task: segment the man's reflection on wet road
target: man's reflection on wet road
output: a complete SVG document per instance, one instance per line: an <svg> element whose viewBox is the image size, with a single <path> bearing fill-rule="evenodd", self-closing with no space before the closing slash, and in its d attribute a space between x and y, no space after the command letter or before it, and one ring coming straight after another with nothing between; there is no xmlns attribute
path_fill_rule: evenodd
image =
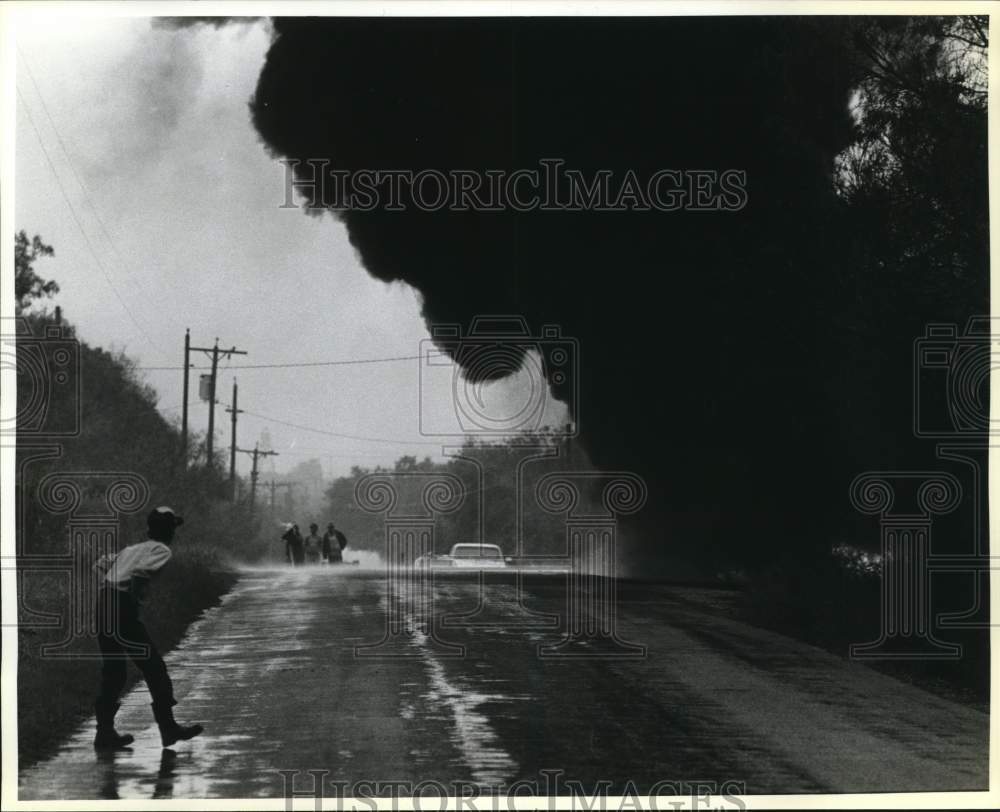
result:
<svg viewBox="0 0 1000 812"><path fill-rule="evenodd" d="M116 751L97 751L95 769L98 774L99 797L108 800L120 800L120 781L125 780L133 785L153 783L151 798L157 800L172 799L174 790L174 783L178 773L177 769L178 753L171 749L163 749L161 756L158 771L154 779L144 779L136 775L136 763L129 748ZM130 793L128 797L137 797Z"/></svg>

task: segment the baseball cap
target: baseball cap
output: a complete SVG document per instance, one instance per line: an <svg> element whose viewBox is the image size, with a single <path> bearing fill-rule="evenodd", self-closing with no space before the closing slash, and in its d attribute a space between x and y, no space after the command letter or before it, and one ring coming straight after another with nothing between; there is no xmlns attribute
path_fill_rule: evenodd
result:
<svg viewBox="0 0 1000 812"><path fill-rule="evenodd" d="M147 522L150 527L177 527L183 524L184 519L171 508L166 506L161 506L154 509L149 515Z"/></svg>

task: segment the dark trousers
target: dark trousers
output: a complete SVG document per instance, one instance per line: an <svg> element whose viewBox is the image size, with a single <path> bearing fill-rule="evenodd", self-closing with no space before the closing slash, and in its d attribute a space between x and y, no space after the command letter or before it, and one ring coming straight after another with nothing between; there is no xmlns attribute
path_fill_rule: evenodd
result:
<svg viewBox="0 0 1000 812"><path fill-rule="evenodd" d="M126 659L131 659L142 673L154 703L169 707L175 704L172 684L165 665L140 618L137 605L130 594L108 588L101 588L99 592L97 604L98 620L98 643L102 656L101 682L98 702L107 705L116 703L124 689L127 679Z"/></svg>

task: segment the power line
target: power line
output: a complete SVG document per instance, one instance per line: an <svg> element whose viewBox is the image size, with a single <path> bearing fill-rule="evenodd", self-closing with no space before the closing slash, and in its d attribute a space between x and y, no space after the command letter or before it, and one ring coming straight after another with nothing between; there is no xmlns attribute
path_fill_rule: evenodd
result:
<svg viewBox="0 0 1000 812"><path fill-rule="evenodd" d="M374 437L363 436L340 433L294 423L253 412L245 409L244 414L255 417L273 423L301 430L345 439L349 439L367 442L375 442L403 446L422 445L441 446L441 442L413 440L404 440Z"/></svg>
<svg viewBox="0 0 1000 812"><path fill-rule="evenodd" d="M350 359L330 361L302 362L284 363L232 365L226 368L235 370L295 368L357 365L410 360L418 360L424 356L418 355L411 355L407 356L397 356L363 359ZM147 371L173 371L182 370L183 366L137 366L136 370ZM192 365L191 369L211 369L207 366L201 367Z"/></svg>
<svg viewBox="0 0 1000 812"><path fill-rule="evenodd" d="M368 442L379 442L389 444L406 446L411 445L426 445L441 446L441 443L432 441L406 440L400 440L385 438L369 437L333 432L326 430L294 423L247 410L241 409L241 413L269 422L307 431L345 439L350 439ZM215 403L231 409L231 405L217 399Z"/></svg>
<svg viewBox="0 0 1000 812"><path fill-rule="evenodd" d="M383 459L397 452L387 452L383 454L368 452L355 452L333 451L309 447L300 447L306 450L297 451L293 450L278 450L282 456L296 456L314 458L318 460L327 457L347 458L351 459L367 457L377 459ZM434 453L436 454L425 454L433 458L448 459L447 455Z"/></svg>
<svg viewBox="0 0 1000 812"><path fill-rule="evenodd" d="M121 305L137 329L152 347L162 352L162 348L154 342L142 326L117 289L109 273L105 268L92 244L70 199L42 139L24 96L18 87L17 94L48 165L60 191L83 238L96 264Z"/></svg>

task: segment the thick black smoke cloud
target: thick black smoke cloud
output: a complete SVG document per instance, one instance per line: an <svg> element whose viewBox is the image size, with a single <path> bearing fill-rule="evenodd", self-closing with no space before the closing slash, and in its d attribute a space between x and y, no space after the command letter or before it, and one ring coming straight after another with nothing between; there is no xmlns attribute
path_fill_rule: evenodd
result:
<svg viewBox="0 0 1000 812"><path fill-rule="evenodd" d="M781 18L675 18L624 20L451 20L281 19L251 107L256 128L275 154L301 159L328 158L336 168L486 169L536 167L539 159L557 157L582 170L745 169L748 201L742 212L423 213L349 212L342 216L367 269L382 280L404 280L422 291L427 322L469 323L476 314L523 313L534 329L554 323L581 342L581 398L576 407L584 439L597 466L637 471L651 484L644 543L649 551L680 550L709 559L759 559L822 540L823 517L846 504L845 464L828 445L830 388L821 367L829 330L829 302L838 243L831 178L833 158L851 136L847 104L851 79L837 21Z"/></svg>

